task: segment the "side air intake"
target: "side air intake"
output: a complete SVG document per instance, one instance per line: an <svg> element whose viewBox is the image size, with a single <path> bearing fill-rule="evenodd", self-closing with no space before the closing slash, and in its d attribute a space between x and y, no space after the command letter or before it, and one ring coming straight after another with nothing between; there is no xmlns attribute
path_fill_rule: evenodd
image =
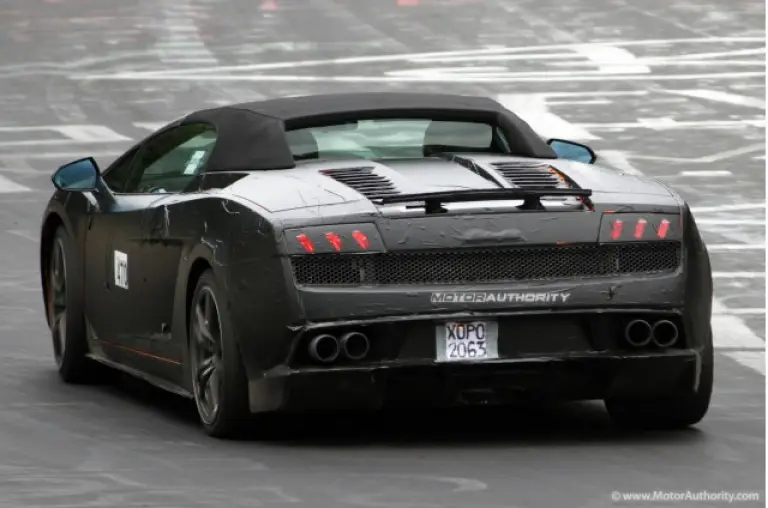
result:
<svg viewBox="0 0 768 508"><path fill-rule="evenodd" d="M375 174L373 167L356 167L352 168L321 170L321 173L338 181L359 192L370 199L375 199L387 196L400 194L394 185L385 177Z"/></svg>
<svg viewBox="0 0 768 508"><path fill-rule="evenodd" d="M570 187L562 176L553 168L548 163L515 161L510 162L493 163L492 166L511 184L521 188L566 188Z"/></svg>

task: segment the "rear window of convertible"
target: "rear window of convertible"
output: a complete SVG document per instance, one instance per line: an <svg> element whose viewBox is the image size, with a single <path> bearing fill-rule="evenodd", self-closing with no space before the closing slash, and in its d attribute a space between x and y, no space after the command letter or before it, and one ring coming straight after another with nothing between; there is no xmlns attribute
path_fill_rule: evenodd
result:
<svg viewBox="0 0 768 508"><path fill-rule="evenodd" d="M439 151L472 152L487 151L498 152L500 147L493 147L500 139L500 132L492 125L485 123L454 121L441 121L425 119L382 119L378 120L364 120L334 125L294 130L287 132L288 142L294 158L298 160L330 158L361 158L368 159L414 157L422 157L429 154L431 150Z"/></svg>

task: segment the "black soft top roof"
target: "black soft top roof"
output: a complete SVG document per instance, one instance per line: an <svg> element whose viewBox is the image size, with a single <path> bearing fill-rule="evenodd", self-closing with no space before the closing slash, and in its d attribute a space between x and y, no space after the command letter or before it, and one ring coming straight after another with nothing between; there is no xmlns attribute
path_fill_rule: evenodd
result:
<svg viewBox="0 0 768 508"><path fill-rule="evenodd" d="M359 119L394 118L422 118L482 122L496 125L504 132L515 155L542 158L556 158L555 153L523 120L489 98L444 94L398 93L351 93L281 98L255 102L236 104L198 111L183 117L167 127L196 123L212 124L218 132L218 139L207 165L207 171L226 171L280 169L295 167L295 163L285 135L286 131L326 125Z"/></svg>

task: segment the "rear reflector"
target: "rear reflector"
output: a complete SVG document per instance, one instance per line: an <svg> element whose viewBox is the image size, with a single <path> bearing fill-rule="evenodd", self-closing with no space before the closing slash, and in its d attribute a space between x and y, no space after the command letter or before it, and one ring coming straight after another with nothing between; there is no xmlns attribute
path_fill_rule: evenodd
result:
<svg viewBox="0 0 768 508"><path fill-rule="evenodd" d="M657 233L659 238L662 239L666 238L667 235L669 231L670 225L670 221L666 220L668 219L663 219L660 223Z"/></svg>
<svg viewBox="0 0 768 508"><path fill-rule="evenodd" d="M362 249L368 249L370 242L366 236L366 235L361 232L356 230L352 234L354 239Z"/></svg>
<svg viewBox="0 0 768 508"><path fill-rule="evenodd" d="M333 247L337 252L340 252L342 248L342 240L340 236L332 232L329 232L324 235L328 241Z"/></svg>
<svg viewBox="0 0 768 508"><path fill-rule="evenodd" d="M623 221L617 219L612 222L611 236L613 240L618 240L621 236L623 228Z"/></svg>
<svg viewBox="0 0 768 508"><path fill-rule="evenodd" d="M636 224L634 234L635 239L642 239L644 234L645 229L647 222L645 219L639 219Z"/></svg>
<svg viewBox="0 0 768 508"><path fill-rule="evenodd" d="M309 254L316 252L313 244L309 238L306 234L299 234L296 238L302 246L306 252L311 253Z"/></svg>

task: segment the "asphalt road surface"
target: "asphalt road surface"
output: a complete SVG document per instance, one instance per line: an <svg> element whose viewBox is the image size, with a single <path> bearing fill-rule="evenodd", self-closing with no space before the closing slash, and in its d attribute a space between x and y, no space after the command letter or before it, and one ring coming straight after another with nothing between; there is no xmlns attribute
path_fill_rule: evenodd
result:
<svg viewBox="0 0 768 508"><path fill-rule="evenodd" d="M763 0L229 0L4 0L0 5L0 452L0 507L329 507L474 508L639 506L648 503L612 499L612 492L666 495L652 506L764 506L765 450L765 24ZM56 376L39 293L37 235L42 208L51 191L50 174L62 162L91 154L104 164L154 126L197 108L258 98L318 92L374 90L450 91L494 96L527 117L542 134L582 140L593 145L607 164L654 176L679 188L693 205L711 251L716 279L716 387L710 414L695 430L622 436L611 429L600 404L522 409L506 419L494 414L402 415L380 421L361 417L335 418L331 435L313 418L290 422L282 439L233 443L208 439L198 428L190 405L133 382L103 387L63 386ZM757 492L760 502L725 498Z"/></svg>

